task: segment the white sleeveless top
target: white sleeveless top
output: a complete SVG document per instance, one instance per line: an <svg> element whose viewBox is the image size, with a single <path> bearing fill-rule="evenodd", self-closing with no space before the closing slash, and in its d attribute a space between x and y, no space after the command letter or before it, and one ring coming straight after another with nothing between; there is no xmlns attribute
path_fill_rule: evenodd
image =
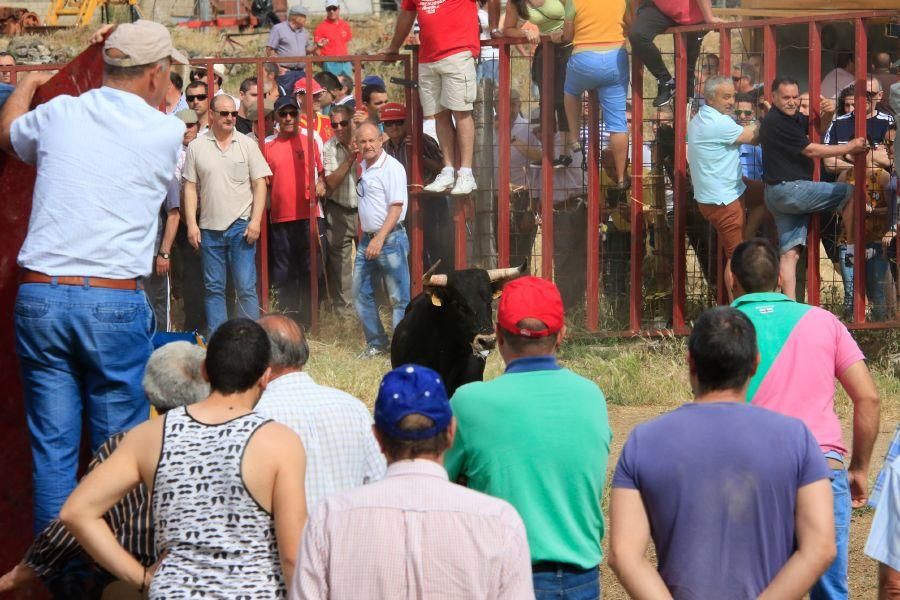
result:
<svg viewBox="0 0 900 600"><path fill-rule="evenodd" d="M246 488L241 471L241 461L247 444L257 429L269 421L254 412L220 424L206 424L193 419L185 409L169 411L165 416L163 441L152 497L158 556L168 553L151 581L150 599L213 598L236 600L286 597L286 592L279 557L273 517L258 504Z"/></svg>

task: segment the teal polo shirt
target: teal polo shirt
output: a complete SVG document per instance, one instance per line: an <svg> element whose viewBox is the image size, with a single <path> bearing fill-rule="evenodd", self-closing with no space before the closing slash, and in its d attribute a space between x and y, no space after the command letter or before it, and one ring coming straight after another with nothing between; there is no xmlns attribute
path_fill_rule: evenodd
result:
<svg viewBox="0 0 900 600"><path fill-rule="evenodd" d="M458 389L451 401L458 428L454 444L443 460L452 481L464 475L470 488L506 500L516 508L525 523L532 562L551 561L571 564L584 569L595 567L602 561L601 542L605 532L601 504L605 484L611 436L605 398L595 383L557 365L553 356L512 360L504 375L490 381L470 383Z"/></svg>

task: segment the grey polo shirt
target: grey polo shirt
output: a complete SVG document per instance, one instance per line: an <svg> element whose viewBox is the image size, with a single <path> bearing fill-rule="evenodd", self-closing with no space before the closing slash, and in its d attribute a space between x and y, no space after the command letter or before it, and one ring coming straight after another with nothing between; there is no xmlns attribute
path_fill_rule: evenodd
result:
<svg viewBox="0 0 900 600"><path fill-rule="evenodd" d="M345 209L356 209L358 204L356 191L357 175L357 169L355 164L349 168L347 175L340 184L331 194L328 198ZM323 166L326 175L330 175L338 169L339 165L347 160L350 155L349 149L338 140L337 136L333 136L324 144L323 157Z"/></svg>
<svg viewBox="0 0 900 600"><path fill-rule="evenodd" d="M309 33L306 28L301 28L295 31L291 27L288 21L284 21L272 27L267 43L267 47L274 49L277 56L293 57L298 56L306 56L309 42ZM300 65L292 63L283 65L290 68L300 67Z"/></svg>
<svg viewBox="0 0 900 600"><path fill-rule="evenodd" d="M252 182L272 173L257 144L241 133L235 131L230 145L224 151L220 149L211 129L189 144L186 155L183 173L183 180L198 184L200 201L200 228L215 231L224 231L239 218L250 218L253 200Z"/></svg>

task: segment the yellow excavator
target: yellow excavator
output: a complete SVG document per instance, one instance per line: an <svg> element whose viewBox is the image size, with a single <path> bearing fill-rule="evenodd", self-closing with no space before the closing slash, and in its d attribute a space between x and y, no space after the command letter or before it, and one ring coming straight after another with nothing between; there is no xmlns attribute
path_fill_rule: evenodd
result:
<svg viewBox="0 0 900 600"><path fill-rule="evenodd" d="M108 22L108 11L110 5L128 5L132 20L141 18L138 0L52 0L50 8L46 18L46 25L50 26L71 25L82 27L91 24L94 13L99 6L101 9L104 22ZM75 17L75 23L59 23L60 17Z"/></svg>

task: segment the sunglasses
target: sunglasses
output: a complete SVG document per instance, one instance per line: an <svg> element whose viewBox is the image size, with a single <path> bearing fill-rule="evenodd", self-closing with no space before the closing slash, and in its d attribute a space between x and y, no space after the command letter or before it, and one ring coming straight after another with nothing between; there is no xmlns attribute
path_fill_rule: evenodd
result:
<svg viewBox="0 0 900 600"><path fill-rule="evenodd" d="M278 112L278 115L283 118L286 117L292 117L296 118L298 116L299 112L296 110L289 109L287 110L283 110Z"/></svg>
<svg viewBox="0 0 900 600"><path fill-rule="evenodd" d="M395 120L391 121L387 121L383 123L385 127L401 126L405 125L405 120Z"/></svg>
<svg viewBox="0 0 900 600"><path fill-rule="evenodd" d="M736 110L735 109L734 114L739 116L742 115L746 116L750 116L754 114L754 111L750 110Z"/></svg>
<svg viewBox="0 0 900 600"><path fill-rule="evenodd" d="M204 101L208 98L208 94L199 94L195 95L186 95L186 98L187 102L200 101Z"/></svg>
<svg viewBox="0 0 900 600"><path fill-rule="evenodd" d="M199 126L199 123L186 123L186 129L191 129Z"/></svg>
<svg viewBox="0 0 900 600"><path fill-rule="evenodd" d="M348 127L350 123L350 120L345 120L341 121L331 121L331 125L333 129L344 128Z"/></svg>
<svg viewBox="0 0 900 600"><path fill-rule="evenodd" d="M230 117L235 118L239 117L239 112L237 111L216 111L217 114L224 118Z"/></svg>

